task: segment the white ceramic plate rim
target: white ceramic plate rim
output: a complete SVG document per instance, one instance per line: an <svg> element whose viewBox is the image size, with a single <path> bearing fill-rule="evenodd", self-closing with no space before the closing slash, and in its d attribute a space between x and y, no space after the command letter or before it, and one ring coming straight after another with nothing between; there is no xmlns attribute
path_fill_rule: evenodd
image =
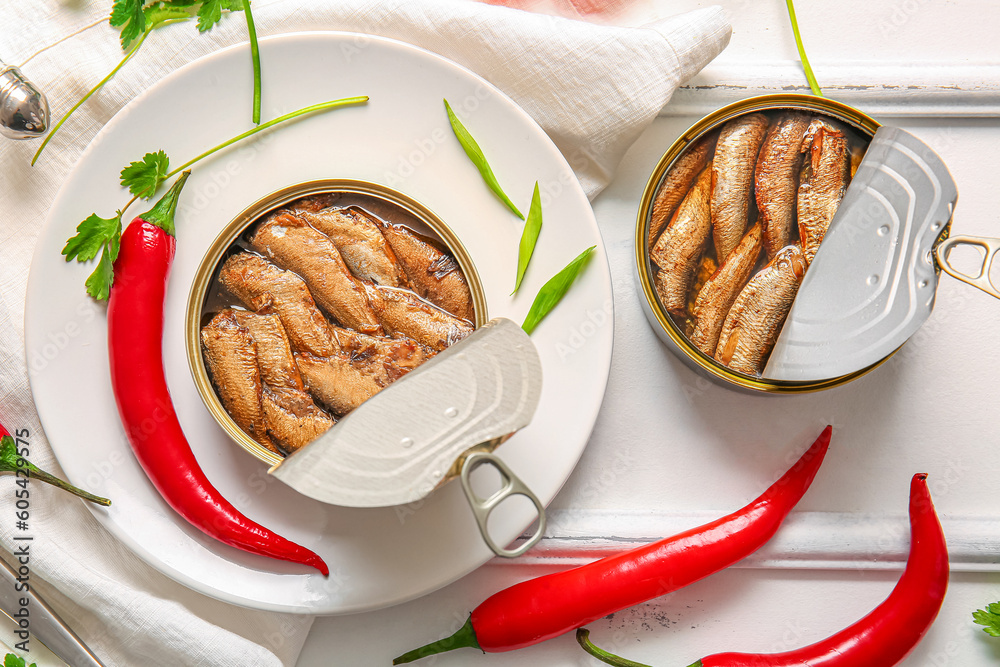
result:
<svg viewBox="0 0 1000 667"><path fill-rule="evenodd" d="M41 232L29 274L25 317L27 358L42 352L45 342L45 296L49 278L42 265L50 263L65 241L66 221L55 219L74 182L88 179L87 166L106 139L161 88L206 68L211 69L221 61L246 48L245 43L219 51L185 65L155 84L131 101L100 131L67 178L54 201L50 215ZM305 601L299 604L275 603L252 593L236 594L165 563L163 553L146 548L103 510L91 507L93 512L106 528L151 566L192 589L231 603L266 610L303 613L345 613L369 610L399 603L430 592L463 576L490 558L490 554L482 550L455 563L446 574L381 599L347 605L331 603L316 604ZM599 286L609 326L598 327L587 339L593 356L587 399L576 403L573 415L579 430L590 436L605 392L610 366L613 333L612 322L610 273L593 212L587 206L577 223L581 228L581 235L588 237L598 245L589 273L599 275ZM568 171L567 162L533 120L502 93L470 71L442 57L405 43L366 35L364 39L391 49L404 49L453 75L474 79L477 84L485 86L522 121L532 125L556 165ZM32 375L32 390L43 425L52 428L60 421L59 396L53 396L48 383L38 381ZM312 32L275 36L260 41L265 58L270 46L314 39L357 40L357 34L338 32ZM584 437L567 451L565 459L570 464L565 476L550 480L548 488L535 491L547 506L565 482L582 453L588 438ZM65 455L66 449L74 444L54 438L50 444L71 481L85 486L88 471L74 468ZM224 554L239 553L220 545L218 551ZM491 303L490 314L504 314ZM570 187L583 195L576 181ZM138 467L132 458L124 465ZM557 321L558 308L549 319ZM174 522L184 525L180 517L174 516ZM281 525L271 526L281 533Z"/></svg>

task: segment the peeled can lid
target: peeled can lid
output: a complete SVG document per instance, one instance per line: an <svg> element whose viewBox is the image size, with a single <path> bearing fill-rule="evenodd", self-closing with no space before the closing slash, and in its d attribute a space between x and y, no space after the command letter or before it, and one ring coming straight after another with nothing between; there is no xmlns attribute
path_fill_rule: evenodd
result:
<svg viewBox="0 0 1000 667"><path fill-rule="evenodd" d="M542 369L537 350L527 334L516 323L504 318L496 318L368 399L313 442L289 456L268 472L298 491L322 502L351 507L384 507L419 501L458 473L469 450L490 451L514 433L530 423L541 397Z"/></svg>
<svg viewBox="0 0 1000 667"><path fill-rule="evenodd" d="M948 225L957 199L957 187L942 159L921 140L900 128L883 126L877 131L806 274L763 373L764 378L785 381L818 381L853 373L877 363L897 349L924 323L933 309L938 279L932 249Z"/></svg>

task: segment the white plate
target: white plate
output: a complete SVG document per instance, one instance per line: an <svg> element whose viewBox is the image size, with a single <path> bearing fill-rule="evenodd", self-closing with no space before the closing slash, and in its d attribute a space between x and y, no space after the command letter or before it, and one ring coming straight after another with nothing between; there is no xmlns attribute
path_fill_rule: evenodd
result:
<svg viewBox="0 0 1000 667"><path fill-rule="evenodd" d="M184 356L185 305L198 263L221 228L253 200L287 185L318 178L358 178L387 184L420 200L451 226L466 245L480 273L491 315L522 321L538 288L582 250L596 244L595 256L568 296L532 335L543 362L544 390L534 422L497 451L547 505L576 466L594 425L606 387L612 348L612 290L607 260L593 213L567 162L539 127L505 95L461 66L415 47L385 39L342 33L307 33L263 40L264 120L320 101L369 94L369 104L310 116L197 164L185 189L177 217L177 250L165 306L164 359L169 387L183 428L205 473L226 497L251 518L318 552L332 568L328 579L303 567L248 554L207 538L171 511L152 487L132 456L116 411L109 380L104 308L85 296L84 281L93 267L64 262L59 252L79 222L92 212L108 217L129 198L118 185L118 170L147 151L164 149L176 165L250 127L251 63L245 45L220 51L177 70L128 104L95 138L59 192L37 246L27 285L26 344L32 389L44 429L70 481L114 500L110 509L92 509L105 526L151 566L195 590L232 603L276 611L329 614L371 610L412 599L456 580L491 558L456 482L414 506L368 510L333 507L305 498L267 475L265 466L234 444L213 420L199 398ZM511 298L521 224L487 189L450 131L441 98L447 98L476 137L510 196L526 212L536 178L544 191L544 227L519 296ZM493 520L497 541L513 540L532 519L524 507ZM128 219L149 207L131 208Z"/></svg>

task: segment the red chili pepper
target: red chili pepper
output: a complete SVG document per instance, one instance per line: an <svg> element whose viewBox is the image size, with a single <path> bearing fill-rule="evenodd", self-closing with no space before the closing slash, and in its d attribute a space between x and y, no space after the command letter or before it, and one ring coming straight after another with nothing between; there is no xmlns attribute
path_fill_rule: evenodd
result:
<svg viewBox="0 0 1000 667"><path fill-rule="evenodd" d="M737 512L705 525L666 539L576 568L526 581L499 592L488 599L473 611L468 622L451 637L432 643L396 658L393 664L400 664L438 653L464 647L479 648L485 652L501 652L526 647L574 630L609 614L676 590L721 570L753 553L769 540L809 487L828 449L832 429L828 426L794 466L757 499Z"/></svg>
<svg viewBox="0 0 1000 667"><path fill-rule="evenodd" d="M150 211L137 217L122 233L119 255L114 263L114 281L110 292L107 315L110 366L113 390L126 434L139 462L156 489L172 508L193 525L208 535L222 542L249 552L312 566L327 576L329 568L317 554L274 533L244 516L216 490L201 470L183 433L172 404L165 378L162 357L163 310L167 279L175 249L173 219L178 197L189 172L185 172Z"/></svg>
<svg viewBox="0 0 1000 667"><path fill-rule="evenodd" d="M949 569L946 541L926 484L926 474L916 474L911 481L909 511L911 530L910 553L904 573L888 598L866 617L832 637L801 649L777 654L721 653L704 658L689 667L893 667L905 659L924 636L939 613L947 589ZM600 650L589 642L587 630L577 632L577 639L586 650L606 663L620 667L648 667Z"/></svg>

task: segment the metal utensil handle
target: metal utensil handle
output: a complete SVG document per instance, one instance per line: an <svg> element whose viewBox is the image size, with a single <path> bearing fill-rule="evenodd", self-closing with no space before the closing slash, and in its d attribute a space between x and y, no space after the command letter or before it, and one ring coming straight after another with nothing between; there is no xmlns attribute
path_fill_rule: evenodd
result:
<svg viewBox="0 0 1000 667"><path fill-rule="evenodd" d="M956 279L978 288L1000 300L1000 292L990 279L990 272L995 258L1000 249L1000 238L964 236L951 236L938 244L935 251L937 261L944 271ZM950 263L949 258L950 252L959 245L969 245L983 249L985 253L978 275L973 276L959 271Z"/></svg>
<svg viewBox="0 0 1000 667"><path fill-rule="evenodd" d="M463 489L484 540L496 555L507 558L515 558L525 553L541 539L546 526L546 519L544 506L531 490L494 454L486 452L474 452L466 457L463 463L460 476ZM523 544L512 550L505 549L494 542L488 531L487 521L490 514L504 499L516 495L521 495L529 499L536 508L538 519L538 527L534 534ZM502 479L502 487L487 499L481 499L472 489L470 475L479 466L487 463L496 468Z"/></svg>
<svg viewBox="0 0 1000 667"><path fill-rule="evenodd" d="M16 592L15 585L19 576L17 570L7 562L6 557L0 557L0 611L18 625L14 617L21 606L21 598L27 598L32 609L30 619L31 635L45 645L54 655L73 667L104 667L103 663L79 637L32 587L26 592Z"/></svg>

